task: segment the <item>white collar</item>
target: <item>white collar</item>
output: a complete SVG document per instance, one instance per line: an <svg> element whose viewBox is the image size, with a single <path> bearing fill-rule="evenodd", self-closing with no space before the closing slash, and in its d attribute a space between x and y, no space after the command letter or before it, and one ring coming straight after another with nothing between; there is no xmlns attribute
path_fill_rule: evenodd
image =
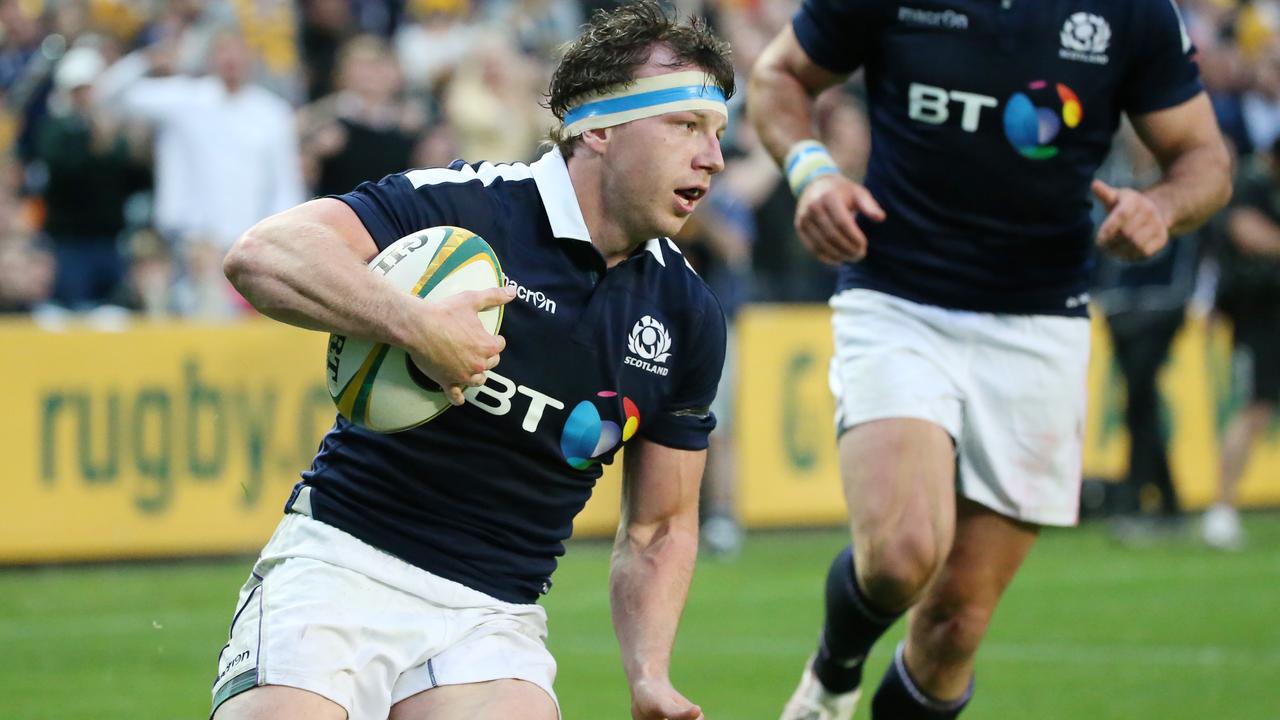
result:
<svg viewBox="0 0 1280 720"><path fill-rule="evenodd" d="M556 146L529 166L549 220L552 232L555 237L572 239L590 242L591 238L575 193L565 160Z"/></svg>

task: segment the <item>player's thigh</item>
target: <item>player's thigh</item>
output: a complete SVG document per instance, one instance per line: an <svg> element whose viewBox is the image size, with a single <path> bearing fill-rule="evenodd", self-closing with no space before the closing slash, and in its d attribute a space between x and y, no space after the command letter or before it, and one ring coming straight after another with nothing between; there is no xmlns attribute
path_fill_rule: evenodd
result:
<svg viewBox="0 0 1280 720"><path fill-rule="evenodd" d="M888 418L860 423L844 433L839 440L841 475L848 504L855 549L861 562L865 553L876 553L886 546L905 543L921 545L918 550L936 554L939 562L950 548L955 516L955 455L951 436L939 425L926 420L911 418Z"/></svg>
<svg viewBox="0 0 1280 720"><path fill-rule="evenodd" d="M388 720L505 720L519 717L523 720L557 720L558 714L556 704L545 690L530 682L512 679L502 679L493 681L440 686L414 695L394 705Z"/></svg>
<svg viewBox="0 0 1280 720"><path fill-rule="evenodd" d="M211 720L345 720L348 714L341 706L313 692L285 686L267 685L251 689L230 698L221 704L213 715Z"/></svg>
<svg viewBox="0 0 1280 720"><path fill-rule="evenodd" d="M831 301L835 350L829 380L836 403L841 470L860 567L864 553L883 541L910 544L920 541L944 557L954 517L955 454L953 440L961 430L962 395L952 362L945 359L966 355L949 329L954 323L948 311L865 290L849 290L836 295Z"/></svg>
<svg viewBox="0 0 1280 720"><path fill-rule="evenodd" d="M987 628L1000 599L1030 551L1039 533L1038 526L1001 515L972 501L962 499L958 502L954 544L942 570L921 601L911 612L910 635L913 643L935 657L942 657L950 651L966 656L974 650Z"/></svg>

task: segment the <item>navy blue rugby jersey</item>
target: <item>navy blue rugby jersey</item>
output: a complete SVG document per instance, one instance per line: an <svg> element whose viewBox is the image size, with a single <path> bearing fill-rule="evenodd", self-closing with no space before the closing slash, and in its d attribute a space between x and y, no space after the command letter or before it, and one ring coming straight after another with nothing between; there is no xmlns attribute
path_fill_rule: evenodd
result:
<svg viewBox="0 0 1280 720"><path fill-rule="evenodd" d="M1201 91L1192 45L1170 0L806 0L792 22L801 46L816 64L839 73L865 68L873 147L865 183L887 213L886 222L859 221L870 242L865 260L842 266L837 289L870 288L928 304L985 312L1084 315L1093 253L1089 183L1108 150L1122 112L1136 116L1182 104Z"/></svg>
<svg viewBox="0 0 1280 720"><path fill-rule="evenodd" d="M338 197L355 211L381 250L404 235L432 226L455 225L477 233L493 246L509 283L518 286L518 297L506 306L501 332L508 344L484 388L467 390L467 402L414 429L394 434L374 433L338 418L293 496L309 485L312 516L430 572L510 602L532 602L546 591L574 519L622 443L637 434L670 448L704 450L716 420L710 410L725 357L725 324L718 302L668 238L653 239L610 270L591 242L563 158L554 150L530 165L453 164L449 169L421 169L390 176Z"/></svg>

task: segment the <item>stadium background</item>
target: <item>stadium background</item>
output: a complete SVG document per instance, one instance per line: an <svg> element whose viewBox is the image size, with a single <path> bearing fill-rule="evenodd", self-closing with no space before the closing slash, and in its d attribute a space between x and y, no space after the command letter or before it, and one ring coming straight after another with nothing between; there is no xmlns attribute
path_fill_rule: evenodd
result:
<svg viewBox="0 0 1280 720"><path fill-rule="evenodd" d="M224 28L235 27L255 61L253 79L291 107L300 198L342 190L343 177L467 159L529 159L551 116L537 104L559 45L599 2L568 0L181 0L0 0L0 146L0 343L7 411L1 415L0 562L0 594L0 718L194 717L202 712L212 665L248 556L268 537L287 493L334 414L322 384L323 337L254 318L223 282L213 261L232 239L223 227L173 227L155 208L160 128L97 98L78 111L124 149L71 203L113 203L115 220L90 229L121 270L95 298L62 301L58 263L94 263L67 246L57 155L43 138L65 116L71 91L97 82L133 50L158 61L152 75L203 76L205 51ZM681 243L737 318L733 435L739 511L752 532L739 559L701 563L677 653L676 679L713 717L768 718L785 698L816 631L820 574L841 540L843 512L830 429L831 401L825 383L830 344L824 300L832 275L802 253L790 230L790 196L744 123L734 119L727 143L728 169ZM1266 510L1249 516L1250 546L1241 554L1218 556L1181 535L1138 547L1115 545L1100 524L1047 534L995 623L990 650L979 664L984 690L968 717L1280 718L1280 630L1280 523ZM624 717L627 705L606 612L604 543L616 522L619 484L611 471L577 524L577 536L548 602L566 717ZM1161 379L1174 475L1187 508L1202 509L1215 496L1219 433L1239 398L1233 382L1228 329L1212 311L1213 248L1222 241L1210 230L1196 294ZM1221 121L1243 165L1280 135L1280 11L1276 3L1200 0L1182 3ZM1095 319L1085 473L1103 489L1126 472L1123 387L1101 319ZM741 73L795 7L791 0L681 3L681 8L707 15L732 43ZM822 98L819 126L844 168L857 175L869 148L857 81ZM1280 506L1280 425L1275 425L1255 452L1241 490L1246 506ZM1141 180L1142 160L1123 141L1108 172ZM383 170L361 164L361 138L374 137ZM65 565L70 561L164 558L155 564Z"/></svg>

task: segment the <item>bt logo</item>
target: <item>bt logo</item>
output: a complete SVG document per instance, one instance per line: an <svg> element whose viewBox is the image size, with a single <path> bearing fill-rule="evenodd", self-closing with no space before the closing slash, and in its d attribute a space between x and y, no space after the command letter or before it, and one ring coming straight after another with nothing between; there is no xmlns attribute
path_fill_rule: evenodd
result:
<svg viewBox="0 0 1280 720"><path fill-rule="evenodd" d="M558 410L564 409L564 403L557 399L509 379L492 370L488 370L485 385L469 388L464 391L464 397L468 403L492 415L503 416L511 412L513 398L518 393L530 399L522 424L522 429L530 433L535 432L547 408Z"/></svg>
<svg viewBox="0 0 1280 720"><path fill-rule="evenodd" d="M942 124L947 122L951 113L951 102L958 103L961 107L961 128L967 132L976 132L979 126L980 116L983 109L997 107L998 103L996 98L975 93L946 89L921 83L912 83L909 87L909 115L911 119L932 124Z"/></svg>
<svg viewBox="0 0 1280 720"><path fill-rule="evenodd" d="M590 401L582 401L572 410L563 430L561 441L561 450L565 459L572 467L581 470L599 462L596 458L600 457L631 438L638 428L640 421L638 409L631 399L623 396L622 402L625 419L622 426L608 420L603 420L597 407ZM610 401L618 396L616 392L602 391L597 393L597 397Z"/></svg>
<svg viewBox="0 0 1280 720"><path fill-rule="evenodd" d="M625 418L621 427L617 423L602 419L601 412L592 401L580 401L570 413L562 431L560 443L562 455L569 465L581 470L599 462L595 459L614 449L620 443L630 439L639 427L640 419L638 408L632 400L624 396L621 401ZM512 412L516 395L529 399L520 428L527 432L535 432L549 409L553 411L563 410L565 406L563 402L546 394L516 382L490 369L485 385L466 389L464 393L465 400L473 406L495 416L504 416ZM597 397L609 401L619 396L612 391L597 392Z"/></svg>
<svg viewBox="0 0 1280 720"><path fill-rule="evenodd" d="M1002 127L1009 142L1025 158L1039 160L1055 157L1060 150L1051 144L1064 127L1070 129L1078 127L1083 118L1083 108L1076 94L1065 84L1037 80L1030 83L1025 91L1014 93L1005 104ZM935 125L946 123L955 111L960 113L960 128L967 132L975 132L979 129L984 110L1000 106L996 98L976 93L946 89L922 83L912 83L908 90L908 114L911 119Z"/></svg>
<svg viewBox="0 0 1280 720"><path fill-rule="evenodd" d="M1043 80L1037 80L1030 83L1026 92L1016 92L1007 101L1003 117L1005 133L1010 142L1019 153L1030 159L1040 160L1055 157L1060 150L1051 144L1063 127L1076 128L1082 120L1083 109L1075 93L1067 85L1060 83L1051 84Z"/></svg>

